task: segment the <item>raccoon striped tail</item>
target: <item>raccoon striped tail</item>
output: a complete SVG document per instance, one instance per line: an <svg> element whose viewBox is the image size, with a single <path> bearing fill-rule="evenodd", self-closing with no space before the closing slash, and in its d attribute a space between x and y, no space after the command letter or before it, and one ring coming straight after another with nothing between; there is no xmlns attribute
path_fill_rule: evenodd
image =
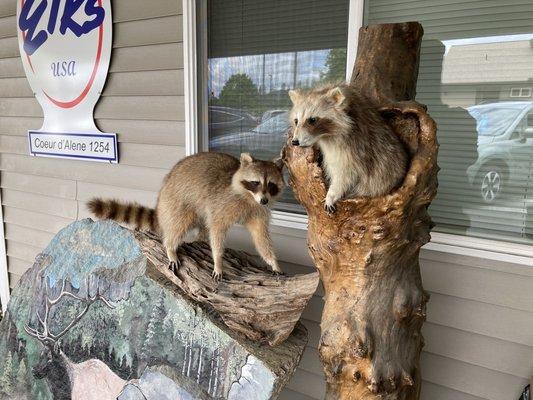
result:
<svg viewBox="0 0 533 400"><path fill-rule="evenodd" d="M114 200L107 200L96 198L92 198L87 204L88 209L97 217L101 219L110 219L122 223L127 224L141 230L145 230L157 233L159 229L155 209L150 208L134 203L120 203Z"/></svg>

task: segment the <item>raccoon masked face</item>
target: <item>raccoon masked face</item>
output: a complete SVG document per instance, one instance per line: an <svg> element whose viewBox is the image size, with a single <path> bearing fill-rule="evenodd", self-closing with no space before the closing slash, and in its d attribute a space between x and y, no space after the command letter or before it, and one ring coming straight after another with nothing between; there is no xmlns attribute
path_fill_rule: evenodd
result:
<svg viewBox="0 0 533 400"><path fill-rule="evenodd" d="M245 192L252 196L257 203L267 206L274 202L284 188L284 183L282 173L283 163L280 161L273 162L269 161L255 160L247 153L243 153L240 158L241 164L239 171L240 183Z"/></svg>
<svg viewBox="0 0 533 400"><path fill-rule="evenodd" d="M293 146L309 147L313 145L322 138L327 137L331 137L341 130L343 123L346 119L346 114L344 110L344 102L345 98L339 86L325 90L319 89L306 93L302 93L292 90L288 92L293 104L290 114L290 121L293 133L292 142Z"/></svg>

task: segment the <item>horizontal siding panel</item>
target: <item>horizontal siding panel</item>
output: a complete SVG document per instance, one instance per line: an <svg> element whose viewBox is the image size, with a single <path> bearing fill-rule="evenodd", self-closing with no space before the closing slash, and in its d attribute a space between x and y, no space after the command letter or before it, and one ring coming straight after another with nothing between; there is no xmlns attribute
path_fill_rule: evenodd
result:
<svg viewBox="0 0 533 400"><path fill-rule="evenodd" d="M16 28L16 17L17 16L14 15L10 16L0 17L0 38L4 38L8 37L13 36L14 33Z"/></svg>
<svg viewBox="0 0 533 400"><path fill-rule="evenodd" d="M113 48L123 47L156 44L182 42L182 18L179 16L167 16L165 17L157 18L146 20L116 23L113 27Z"/></svg>
<svg viewBox="0 0 533 400"><path fill-rule="evenodd" d="M305 350L302 357L299 367L300 368L306 371L317 375L322 377L322 379L325 379L322 365L320 360L319 355L318 349L308 346Z"/></svg>
<svg viewBox="0 0 533 400"><path fill-rule="evenodd" d="M150 207L154 207L156 203L158 193L154 191L147 191L123 188L115 186L83 182L79 182L78 187L77 200L83 202L87 201L94 197L111 198L121 201L127 201L136 202Z"/></svg>
<svg viewBox="0 0 533 400"><path fill-rule="evenodd" d="M518 275L480 269L433 261L424 261L421 266L422 276L425 288L430 291L507 307L533 312L533 277L526 277Z"/></svg>
<svg viewBox="0 0 533 400"><path fill-rule="evenodd" d="M499 371L527 379L533 375L533 347L526 346L473 333L467 332L444 326L426 323L423 328L423 334L426 342L425 351L497 371Z"/></svg>
<svg viewBox="0 0 533 400"><path fill-rule="evenodd" d="M130 72L113 73L108 77L103 96L178 96L183 96L184 92L183 83L183 70L162 70L160 71L152 71ZM2 93L2 83L0 80L0 98ZM6 88L7 93L11 88L7 88Z"/></svg>
<svg viewBox="0 0 533 400"><path fill-rule="evenodd" d="M0 0L0 17L10 16L16 14L16 2L12 0Z"/></svg>
<svg viewBox="0 0 533 400"><path fill-rule="evenodd" d="M20 78L0 78L0 98L19 97L33 97L33 93L25 76Z"/></svg>
<svg viewBox="0 0 533 400"><path fill-rule="evenodd" d="M483 335L529 346L533 346L533 336L530 329L533 325L533 313L498 306L434 293L432 293L427 308L427 318L429 322Z"/></svg>
<svg viewBox="0 0 533 400"><path fill-rule="evenodd" d="M7 117L3 116L5 117L0 117L0 135L10 135L27 136L27 131L33 129L40 129L42 125L43 119L40 117Z"/></svg>
<svg viewBox="0 0 533 400"><path fill-rule="evenodd" d="M136 189L152 191L158 191L164 177L169 171L165 169L147 168L137 167L119 164L112 165L70 160L59 160L48 158L35 157L11 154L2 154L0 161L0 169L4 171L18 172L19 173L52 177L70 180L76 180L95 183L101 183L103 180L107 184ZM61 164L61 168L57 167Z"/></svg>
<svg viewBox="0 0 533 400"><path fill-rule="evenodd" d="M13 257L9 257L7 258L8 266L8 271L15 274L20 276L23 275L25 271L33 265L23 260L21 260Z"/></svg>
<svg viewBox="0 0 533 400"><path fill-rule="evenodd" d="M6 189L2 190L2 204L5 206L9 206L61 217L71 219L76 219L77 215L77 202L73 200L52 197L31 193Z"/></svg>
<svg viewBox="0 0 533 400"><path fill-rule="evenodd" d="M16 286L20 280L21 276L16 274L10 273L8 274L9 280L9 286L12 291Z"/></svg>
<svg viewBox="0 0 533 400"><path fill-rule="evenodd" d="M422 353L421 360L421 367L423 379L430 382L489 400L518 399L524 387L528 382L524 379L488 369L479 367L448 358L426 353Z"/></svg>
<svg viewBox="0 0 533 400"><path fill-rule="evenodd" d="M6 240L6 251L8 256L17 258L25 261L33 265L35 258L42 250L40 248L15 241L10 240Z"/></svg>
<svg viewBox="0 0 533 400"><path fill-rule="evenodd" d="M280 394L278 398L280 400L312 400L313 398L286 388L284 388L282 392Z"/></svg>
<svg viewBox="0 0 533 400"><path fill-rule="evenodd" d="M54 237L53 233L41 231L34 229L19 226L14 224L7 223L5 226L5 235L6 239L15 241L29 245L33 245L38 247L44 249Z"/></svg>
<svg viewBox="0 0 533 400"><path fill-rule="evenodd" d="M315 348L318 348L320 339L321 332L320 327L320 323L314 320L311 320L303 318L299 321L301 321L303 325L307 328L309 336L309 340L308 345ZM320 315L318 315L318 319L320 319Z"/></svg>
<svg viewBox="0 0 533 400"><path fill-rule="evenodd" d="M167 146L142 144L124 143L120 143L119 146L120 161L126 165L141 166L156 168L164 168L170 170L181 158L185 157L185 148L180 146Z"/></svg>
<svg viewBox="0 0 533 400"><path fill-rule="evenodd" d="M141 120L99 119L96 122L101 131L106 132L117 133L120 142L147 144L155 144L171 146L185 146L185 123L181 121L147 120Z"/></svg>
<svg viewBox="0 0 533 400"><path fill-rule="evenodd" d="M182 43L170 43L168 44L161 44L122 48L113 49L110 66L110 72L126 72L141 71L164 70L170 70L183 68L183 47Z"/></svg>
<svg viewBox="0 0 533 400"><path fill-rule="evenodd" d="M18 57L19 53L18 42L17 38L14 35L13 37L9 37L0 39L0 58ZM15 31L15 29L12 30Z"/></svg>
<svg viewBox="0 0 533 400"><path fill-rule="evenodd" d="M0 116L27 117L43 117L42 109L35 98L0 98Z"/></svg>
<svg viewBox="0 0 533 400"><path fill-rule="evenodd" d="M7 206L3 206L4 218L4 222L10 223L29 228L34 228L42 231L49 232L54 234L72 222L74 222L74 219L65 218L47 214L30 211L24 209Z"/></svg>
<svg viewBox="0 0 533 400"><path fill-rule="evenodd" d="M11 58L6 58L0 59L0 78L26 77L23 68L22 62L19 56L16 56Z"/></svg>
<svg viewBox="0 0 533 400"><path fill-rule="evenodd" d="M164 16L181 14L182 10L182 2L177 0L162 0L147 2L144 0L113 0L112 5L113 21L115 22L128 21L160 17Z"/></svg>
<svg viewBox="0 0 533 400"><path fill-rule="evenodd" d="M483 398L454 390L446 387L425 381L423 380L421 390L421 400L487 400Z"/></svg>
<svg viewBox="0 0 533 400"><path fill-rule="evenodd" d="M314 399L320 400L324 399L325 393L325 383L323 377L321 376L310 373L301 369L297 369L289 382L286 387L296 392L304 394Z"/></svg>
<svg viewBox="0 0 533 400"><path fill-rule="evenodd" d="M13 189L11 190L21 191L73 200L76 198L76 182L72 180L65 180L34 175L28 175L12 172L3 172L1 182L2 189Z"/></svg>
<svg viewBox="0 0 533 400"><path fill-rule="evenodd" d="M149 100L141 96L132 96L130 97L107 97L101 98L96 107L95 112L95 118L107 118L139 120L171 120L184 121L184 100L183 96L152 96ZM10 114L3 114L8 112L17 113L15 106L21 106L18 104L10 104L9 100L16 100L23 101L27 99L2 99L0 102L0 115L12 115ZM22 116L39 116L34 109L33 114L25 110ZM8 102L3 106L2 102ZM5 107L7 111L2 111ZM37 105L40 113L40 107Z"/></svg>

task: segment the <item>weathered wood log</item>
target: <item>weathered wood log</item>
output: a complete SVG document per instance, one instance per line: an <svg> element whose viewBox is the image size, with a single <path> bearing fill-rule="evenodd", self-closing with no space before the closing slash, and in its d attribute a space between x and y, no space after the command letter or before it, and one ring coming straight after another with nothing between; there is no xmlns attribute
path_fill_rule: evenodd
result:
<svg viewBox="0 0 533 400"><path fill-rule="evenodd" d="M218 313L225 324L234 331L238 332L255 341L267 342L272 346L282 343L292 332L310 298L316 290L319 281L318 272L293 276L273 275L266 266L255 260L245 252L227 249L224 255L224 276L219 284L212 279L213 261L210 247L204 242L186 243L179 247L178 254L181 264L177 276L167 267L168 261L165 250L157 236L135 230L134 235L148 260L152 263L189 298L212 307Z"/></svg>
<svg viewBox="0 0 533 400"><path fill-rule="evenodd" d="M319 162L318 149L290 146L290 136L284 151L284 159L290 173L290 181L297 198L307 211L309 219L308 242L310 253L318 269L325 288L325 303L321 324L320 356L324 366L327 382L327 399L364 399L413 400L419 398L420 384L419 358L423 343L421 329L425 316L428 294L423 290L418 259L420 247L429 241L432 224L427 209L437 190L437 153L436 126L422 105L406 101L392 104L396 99L407 100L414 98L422 29L417 23L368 26L361 29L358 55L351 84L383 107L383 116L406 145L411 156L410 166L402 186L390 194L379 198L357 198L340 201L335 214L329 215L323 210L327 187Z"/></svg>

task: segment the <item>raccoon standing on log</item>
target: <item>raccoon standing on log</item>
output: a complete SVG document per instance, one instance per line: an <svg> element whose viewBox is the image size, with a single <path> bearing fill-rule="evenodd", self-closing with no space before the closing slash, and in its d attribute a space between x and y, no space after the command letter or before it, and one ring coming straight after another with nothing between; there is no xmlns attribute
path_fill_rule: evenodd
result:
<svg viewBox="0 0 533 400"><path fill-rule="evenodd" d="M275 273L281 274L274 252L268 229L270 220L270 210L268 206L273 203L284 187L282 172L283 164L281 160L275 162L255 160L247 153L241 154L240 160L226 154L205 152L187 157L177 163L165 178L159 193L156 209L152 209L136 204L122 204L112 200L92 199L88 204L89 210L99 218L106 218L134 226L140 229L160 233L169 259L169 268L176 273L179 263L176 250L190 231L195 228L199 229L199 238L210 242L214 264L213 278L220 280L222 276L222 258L224 251L224 242L227 231L236 223L242 223L250 232L256 248L259 254Z"/></svg>
<svg viewBox="0 0 533 400"><path fill-rule="evenodd" d="M407 169L408 155L401 141L381 117L377 107L346 84L323 86L307 92L288 91L293 105L290 115L292 131L292 146L308 147L317 143L322 153L325 173L330 185L325 200L325 210L329 213L334 213L336 209L335 203L344 197L373 197L385 195L401 184Z"/></svg>

